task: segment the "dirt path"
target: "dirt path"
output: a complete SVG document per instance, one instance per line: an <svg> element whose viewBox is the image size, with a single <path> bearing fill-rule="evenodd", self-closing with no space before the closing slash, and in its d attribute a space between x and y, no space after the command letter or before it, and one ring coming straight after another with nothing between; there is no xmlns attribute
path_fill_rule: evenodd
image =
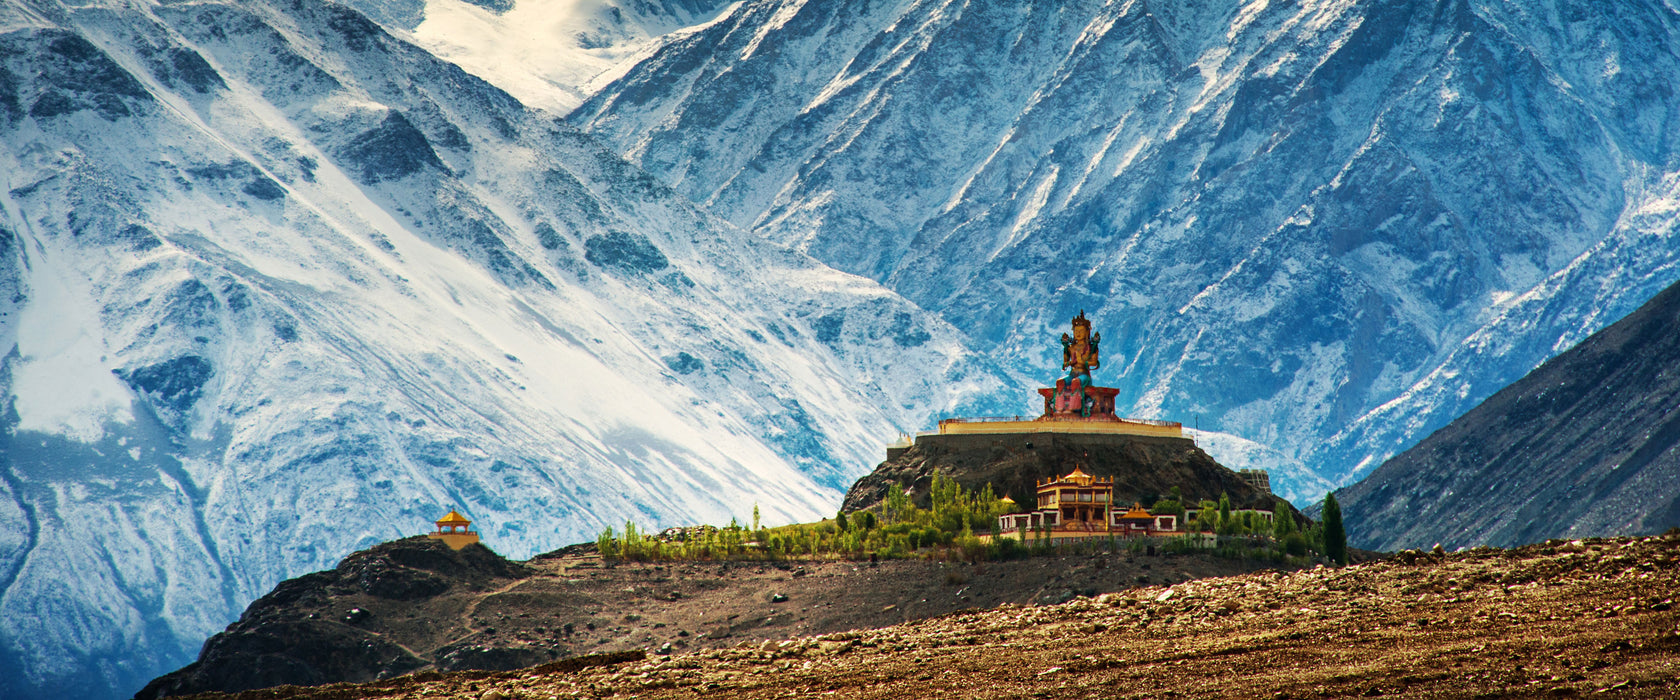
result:
<svg viewBox="0 0 1680 700"><path fill-rule="evenodd" d="M472 637L484 634L485 628L477 625L477 618L478 612L483 603L499 595L506 593L530 583L531 579L520 579L473 598L466 605L458 617L458 624L464 632L437 645L437 648L443 648L463 642Z"/></svg>

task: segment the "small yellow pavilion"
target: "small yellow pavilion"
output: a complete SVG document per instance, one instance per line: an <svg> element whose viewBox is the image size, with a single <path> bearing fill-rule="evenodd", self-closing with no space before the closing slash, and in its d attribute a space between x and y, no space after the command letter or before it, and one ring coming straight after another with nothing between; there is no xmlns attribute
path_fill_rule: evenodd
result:
<svg viewBox="0 0 1680 700"><path fill-rule="evenodd" d="M478 543L480 538L478 533L470 530L470 521L453 509L442 518L436 521L437 532L429 534L429 538L441 540L453 550L458 550L470 544Z"/></svg>

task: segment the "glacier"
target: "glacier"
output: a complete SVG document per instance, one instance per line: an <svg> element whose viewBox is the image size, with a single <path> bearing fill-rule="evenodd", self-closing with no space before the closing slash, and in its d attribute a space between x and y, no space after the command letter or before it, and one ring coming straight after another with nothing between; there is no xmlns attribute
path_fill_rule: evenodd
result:
<svg viewBox="0 0 1680 700"><path fill-rule="evenodd" d="M567 116L715 215L846 271L874 278L956 326L1001 364L1021 372L1054 363L1041 339L1082 308L1108 338L1105 382L1119 387L1122 413L1185 422L1232 438L1208 441L1216 458L1274 465L1297 504L1353 481L1552 356L1632 310L1680 276L1680 244L1673 212L1680 199L1680 9L1663 0L1578 5L1531 0L1410 0L1190 3L1143 0L983 3L954 0L747 0L724 18L664 44Z"/></svg>
<svg viewBox="0 0 1680 700"><path fill-rule="evenodd" d="M625 161L599 142L335 2L71 2L11 0L0 8L0 367L0 697L118 697L191 660L201 642L275 584L380 541L423 532L449 507L462 509L500 554L525 558L633 520L646 527L747 518L756 504L770 523L820 518L892 437L946 414L999 412L996 397L1024 394L1024 380L974 350L961 332L879 284L737 230Z"/></svg>

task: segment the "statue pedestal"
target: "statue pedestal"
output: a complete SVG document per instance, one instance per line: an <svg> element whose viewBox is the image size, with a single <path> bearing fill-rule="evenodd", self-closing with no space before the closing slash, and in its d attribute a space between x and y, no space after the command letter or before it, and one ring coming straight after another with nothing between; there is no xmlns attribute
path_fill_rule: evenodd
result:
<svg viewBox="0 0 1680 700"><path fill-rule="evenodd" d="M1044 398L1045 406L1043 419L1070 420L1119 420L1115 413L1115 399L1119 390L1115 388L1092 386L1084 386L1081 379L1061 378L1054 388L1041 388L1037 390Z"/></svg>

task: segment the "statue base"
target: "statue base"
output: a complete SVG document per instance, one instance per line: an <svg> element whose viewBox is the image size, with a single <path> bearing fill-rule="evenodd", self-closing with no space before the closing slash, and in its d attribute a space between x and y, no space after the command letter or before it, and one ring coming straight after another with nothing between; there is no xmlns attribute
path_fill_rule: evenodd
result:
<svg viewBox="0 0 1680 700"><path fill-rule="evenodd" d="M1080 378L1061 378L1054 388L1041 388L1037 390L1044 397L1044 414L1040 420L1120 420L1115 414L1115 400L1119 390L1115 388L1092 386L1085 386Z"/></svg>

